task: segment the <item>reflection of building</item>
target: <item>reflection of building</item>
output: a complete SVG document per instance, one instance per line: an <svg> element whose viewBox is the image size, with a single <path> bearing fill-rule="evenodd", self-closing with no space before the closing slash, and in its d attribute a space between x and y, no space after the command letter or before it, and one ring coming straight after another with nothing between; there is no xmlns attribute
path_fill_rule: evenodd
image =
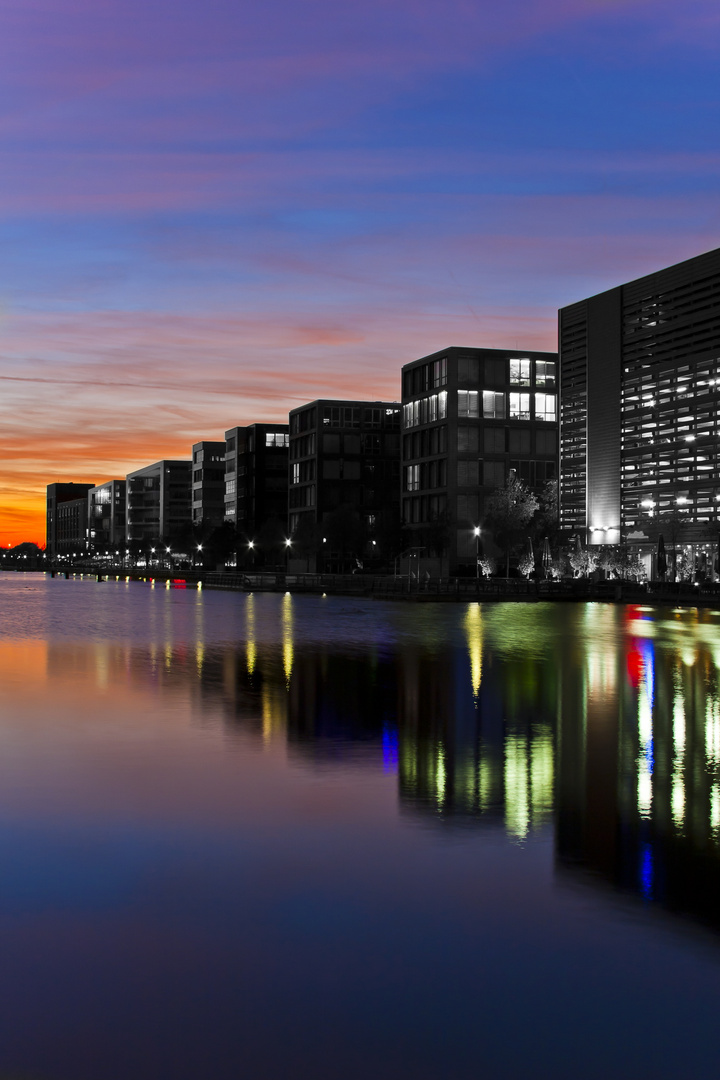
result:
<svg viewBox="0 0 720 1080"><path fill-rule="evenodd" d="M225 466L225 442L200 441L192 446L192 520L194 526L218 526L222 524L224 516Z"/></svg>
<svg viewBox="0 0 720 1080"><path fill-rule="evenodd" d="M392 529L398 516L400 453L400 406L394 402L319 400L290 411L290 450L289 523L291 534L307 547L307 564L318 563L324 569L345 569L346 554L364 549L365 539ZM330 533L322 543L320 556L314 552L310 540L316 529Z"/></svg>
<svg viewBox="0 0 720 1080"><path fill-rule="evenodd" d="M88 493L88 509L87 544L90 549L96 551L107 551L125 543L126 531L125 513L126 509L126 480L112 480L92 488Z"/></svg>
<svg viewBox="0 0 720 1080"><path fill-rule="evenodd" d="M274 561L270 552L286 537L287 519L287 501L288 425L256 423L245 427L232 428L225 433L225 473L224 518L236 526L239 539L253 543L257 562Z"/></svg>
<svg viewBox="0 0 720 1080"><path fill-rule="evenodd" d="M627 609L630 617L625 643L618 635L618 649L608 650L609 634L591 628L603 646L587 648L580 664L564 656L557 796L557 852L560 865L599 872L608 883L639 894L670 909L699 917L717 926L720 897L720 692L716 662L720 655L715 627L702 625L690 612L667 620L646 618L641 610ZM606 621L620 618L620 609L605 615Z"/></svg>
<svg viewBox="0 0 720 1080"><path fill-rule="evenodd" d="M720 490L716 474L720 393L720 248L561 309L559 316L561 383L561 522L565 527L586 531L591 544L617 543L621 536L641 538L648 521L670 524L675 532L678 520L687 526L686 540L705 539L709 524L716 521Z"/></svg>
<svg viewBox="0 0 720 1080"><path fill-rule="evenodd" d="M474 565L476 556L475 529L483 521L485 497L505 483L510 471L536 490L557 476L556 354L453 347L403 366L402 514L415 546L424 548L429 555L442 553L452 573L459 565Z"/></svg>
<svg viewBox="0 0 720 1080"><path fill-rule="evenodd" d="M88 503L88 491L94 487L92 483L54 483L47 486L46 532L46 548L48 556L78 553L84 550L86 541Z"/></svg>
<svg viewBox="0 0 720 1080"><path fill-rule="evenodd" d="M127 542L145 545L161 540L168 542L188 533L191 523L191 479L192 461L163 460L128 474L126 488Z"/></svg>

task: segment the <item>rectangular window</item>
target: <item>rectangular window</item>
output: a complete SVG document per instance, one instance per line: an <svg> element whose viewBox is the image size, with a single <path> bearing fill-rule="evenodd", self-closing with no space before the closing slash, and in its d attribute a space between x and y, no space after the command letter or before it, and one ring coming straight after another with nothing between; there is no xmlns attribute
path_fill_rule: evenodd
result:
<svg viewBox="0 0 720 1080"><path fill-rule="evenodd" d="M487 453L505 453L505 429L498 427L486 427L484 431L484 451Z"/></svg>
<svg viewBox="0 0 720 1080"><path fill-rule="evenodd" d="M554 387L556 378L556 363L552 361L536 361L536 385L541 386Z"/></svg>
<svg viewBox="0 0 720 1080"><path fill-rule="evenodd" d="M489 487L495 489L504 486L505 482L505 467L504 462L485 461L483 464L483 483L485 487Z"/></svg>
<svg viewBox="0 0 720 1080"><path fill-rule="evenodd" d="M457 430L457 446L458 452L467 452L476 453L478 450L478 430L476 427L464 426L459 426Z"/></svg>
<svg viewBox="0 0 720 1080"><path fill-rule="evenodd" d="M436 388L447 384L447 357L433 362L433 387Z"/></svg>
<svg viewBox="0 0 720 1080"><path fill-rule="evenodd" d="M509 362L510 368L510 383L516 385L531 385L531 363L530 359L524 358L511 358Z"/></svg>
<svg viewBox="0 0 720 1080"><path fill-rule="evenodd" d="M458 416L463 417L478 417L478 403L479 395L477 391L470 391L458 390Z"/></svg>
<svg viewBox="0 0 720 1080"><path fill-rule="evenodd" d="M236 491L236 479L226 481L225 486L225 493L226 497L234 495Z"/></svg>
<svg viewBox="0 0 720 1080"><path fill-rule="evenodd" d="M554 394L540 393L535 393L535 415L536 419L554 422L556 419L556 397Z"/></svg>
<svg viewBox="0 0 720 1080"><path fill-rule="evenodd" d="M458 487L477 487L478 483L478 461L458 461L457 466L457 483Z"/></svg>
<svg viewBox="0 0 720 1080"><path fill-rule="evenodd" d="M478 514L478 495L457 495L457 520L464 521L477 522Z"/></svg>
<svg viewBox="0 0 720 1080"><path fill-rule="evenodd" d="M503 385L507 382L506 373L506 361L501 359L486 359L484 365L485 383L491 386L496 386Z"/></svg>
<svg viewBox="0 0 720 1080"><path fill-rule="evenodd" d="M292 465L292 484L298 484L300 481L300 467L299 463L297 463Z"/></svg>
<svg viewBox="0 0 720 1080"><path fill-rule="evenodd" d="M419 490L420 484L420 469L419 465L406 466L406 490L411 491Z"/></svg>
<svg viewBox="0 0 720 1080"><path fill-rule="evenodd" d="M276 433L266 432L266 447L287 447L289 444L289 433Z"/></svg>
<svg viewBox="0 0 720 1080"><path fill-rule="evenodd" d="M530 393L519 393L511 392L509 396L510 402L510 418L530 420Z"/></svg>
<svg viewBox="0 0 720 1080"><path fill-rule="evenodd" d="M505 394L492 391L483 391L483 417L487 418L504 419L506 414L505 411Z"/></svg>
<svg viewBox="0 0 720 1080"><path fill-rule="evenodd" d="M477 357L459 357L457 363L458 383L464 383L477 384L479 381L479 361Z"/></svg>
<svg viewBox="0 0 720 1080"><path fill-rule="evenodd" d="M556 434L555 430L538 430L536 433L536 452L539 454L555 454L557 445Z"/></svg>
<svg viewBox="0 0 720 1080"><path fill-rule="evenodd" d="M511 429L509 433L509 453L529 454L531 451L531 432L528 430L521 430Z"/></svg>

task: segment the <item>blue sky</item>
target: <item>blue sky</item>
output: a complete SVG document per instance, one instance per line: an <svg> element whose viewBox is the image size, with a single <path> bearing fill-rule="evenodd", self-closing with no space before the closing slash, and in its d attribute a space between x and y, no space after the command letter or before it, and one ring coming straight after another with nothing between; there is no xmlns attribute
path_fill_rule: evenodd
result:
<svg viewBox="0 0 720 1080"><path fill-rule="evenodd" d="M247 421L282 418L290 407L316 396L397 397L401 364L449 344L555 348L558 306L720 245L720 81L717 76L720 10L707 0L672 5L664 0L521 0L513 4L376 0L350 8L327 2L250 4L239 0L25 0L21 6L0 0L4 29L0 44L0 379L4 447L0 496L0 542L41 535L45 483L60 479L105 480L163 456L188 456L191 443Z"/></svg>

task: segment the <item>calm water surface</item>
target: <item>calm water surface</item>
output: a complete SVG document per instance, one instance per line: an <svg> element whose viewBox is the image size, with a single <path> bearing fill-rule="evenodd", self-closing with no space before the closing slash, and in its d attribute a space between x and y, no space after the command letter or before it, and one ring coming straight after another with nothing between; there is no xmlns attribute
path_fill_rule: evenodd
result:
<svg viewBox="0 0 720 1080"><path fill-rule="evenodd" d="M403 605L344 599L212 593L125 583L0 574L0 1075L71 1080L354 1079L716 1077L720 993L720 612L585 605Z"/></svg>

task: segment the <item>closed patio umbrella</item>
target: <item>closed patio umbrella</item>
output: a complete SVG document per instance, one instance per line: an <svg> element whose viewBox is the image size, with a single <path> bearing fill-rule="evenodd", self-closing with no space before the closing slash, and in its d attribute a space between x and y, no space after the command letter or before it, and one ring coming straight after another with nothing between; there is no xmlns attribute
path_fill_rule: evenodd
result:
<svg viewBox="0 0 720 1080"><path fill-rule="evenodd" d="M552 560L550 546L548 537L546 536L543 541L542 564L546 579L548 577Z"/></svg>
<svg viewBox="0 0 720 1080"><path fill-rule="evenodd" d="M657 572L660 579L664 581L667 571L667 559L665 551L664 537L661 533L658 538L657 557Z"/></svg>

